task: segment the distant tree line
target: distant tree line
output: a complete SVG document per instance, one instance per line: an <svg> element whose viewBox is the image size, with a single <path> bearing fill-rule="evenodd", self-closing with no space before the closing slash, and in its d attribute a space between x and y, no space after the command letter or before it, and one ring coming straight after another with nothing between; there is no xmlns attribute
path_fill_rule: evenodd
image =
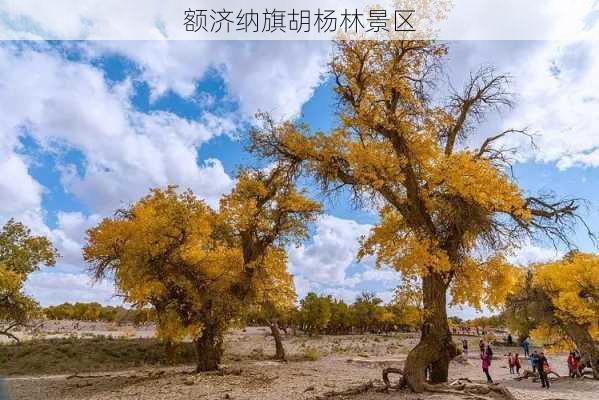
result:
<svg viewBox="0 0 599 400"><path fill-rule="evenodd" d="M151 309L130 309L120 306L104 306L96 302L86 303L76 302L78 303L67 303L69 302L58 305L50 306L43 308L43 314L47 319L56 320L72 320L96 322L114 322L120 324L131 323L140 325L152 320L153 318Z"/></svg>
<svg viewBox="0 0 599 400"><path fill-rule="evenodd" d="M419 326L421 318L421 312L418 304L410 304L403 300L398 290L394 299L388 304L383 304L383 300L372 293L364 292L351 304L330 295L319 295L310 291L300 302L299 306L278 317L280 327L284 330L301 331L309 335L330 334L378 333L402 330L410 330L415 329ZM246 321L250 325L261 325L267 318L259 308L248 315Z"/></svg>

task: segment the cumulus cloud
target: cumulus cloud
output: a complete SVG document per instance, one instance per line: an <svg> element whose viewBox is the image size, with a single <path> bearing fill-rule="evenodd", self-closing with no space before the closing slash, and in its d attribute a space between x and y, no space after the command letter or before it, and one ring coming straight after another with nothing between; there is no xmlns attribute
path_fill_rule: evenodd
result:
<svg viewBox="0 0 599 400"><path fill-rule="evenodd" d="M526 242L512 255L507 259L510 263L521 266L528 266L535 263L541 263L551 261L563 256L563 252L555 249L539 246L529 242Z"/></svg>
<svg viewBox="0 0 599 400"><path fill-rule="evenodd" d="M538 149L533 150L519 139L513 143L529 150L523 153L523 160L556 163L559 169L565 169L575 166L599 167L599 114L596 110L599 106L599 77L597 73L599 62L599 44L594 41L568 43L564 42L548 42L542 50L530 55L526 63L522 63L517 73L518 106L505 124L529 126L532 132L536 134L535 141Z"/></svg>
<svg viewBox="0 0 599 400"><path fill-rule="evenodd" d="M81 153L85 160L85 171L79 175L75 164L62 165L62 179L66 189L85 201L92 211L104 213L139 197L151 187L173 184L191 188L214 205L221 194L228 191L232 185L232 179L226 174L219 160L211 160L199 166L196 148L213 137L234 131L236 125L229 119L207 113L198 120L188 120L165 111L142 113L134 110L130 103L131 85L129 80L111 86L105 80L102 71L88 64L67 61L51 50L43 52L28 48L21 49L8 45L0 47L0 74L2 81L0 88L0 123L3 127L2 136L10 141L25 133L33 138L48 152L59 152L65 149L73 149ZM23 192L35 194L39 189L30 181L29 189Z"/></svg>
<svg viewBox="0 0 599 400"><path fill-rule="evenodd" d="M184 97L191 97L195 94L197 83L210 71L217 71L225 82L228 95L237 103L242 114L247 117L252 117L258 110L272 113L277 118L288 118L297 116L303 104L308 101L321 81L331 47L330 42L252 41L231 41L227 42L201 41L180 42L152 41L134 42L116 41L114 42L95 42L86 47L90 57L106 54L120 54L134 61L141 70L141 78L149 84L152 90L152 98L156 99L170 90Z"/></svg>
<svg viewBox="0 0 599 400"><path fill-rule="evenodd" d="M367 257L358 263L356 257L359 247L359 239L368 233L371 228L370 224L361 224L353 220L340 218L330 215L325 215L316 222L315 233L310 242L298 247L289 247L289 268L295 279L295 285L300 299L311 291L340 298L351 302L364 290L374 291L386 301L391 298L392 289L400 283L401 275L397 272L388 268L376 269L373 258Z"/></svg>
<svg viewBox="0 0 599 400"><path fill-rule="evenodd" d="M552 163L562 170L578 166L585 167L599 167L599 115L596 111L599 104L599 79L596 72L599 61L599 43L593 40L572 42L562 41L530 42L526 41L510 42L458 42L449 44L448 72L455 86L459 88L468 75L468 71L474 71L483 66L495 66L498 73L506 73L512 76L511 91L516 104L513 109L490 115L480 128L479 135L473 136L467 145L478 146L483 138L509 128L526 128L534 137L535 147L528 137L516 135L508 137L501 143L504 147L518 149L516 161L523 162Z"/></svg>
<svg viewBox="0 0 599 400"><path fill-rule="evenodd" d="M66 212L60 211L57 215L57 227L51 231L49 235L61 256L58 267L61 270L79 270L83 264L82 254L81 250L84 244L86 231L100 222L101 216L97 214L87 216L80 212Z"/></svg>
<svg viewBox="0 0 599 400"><path fill-rule="evenodd" d="M330 285L343 283L346 277L346 270L354 260L359 247L358 239L370 230L370 225L360 224L352 220L338 218L330 215L325 215L319 219L316 225L316 231L310 243L289 249L289 257L290 273L307 277L313 281L319 281Z"/></svg>
<svg viewBox="0 0 599 400"><path fill-rule="evenodd" d="M23 158L14 153L9 153L4 156L0 157L0 189L0 223L9 216L25 214L29 212L40 212L41 202L43 187L29 175L27 166Z"/></svg>

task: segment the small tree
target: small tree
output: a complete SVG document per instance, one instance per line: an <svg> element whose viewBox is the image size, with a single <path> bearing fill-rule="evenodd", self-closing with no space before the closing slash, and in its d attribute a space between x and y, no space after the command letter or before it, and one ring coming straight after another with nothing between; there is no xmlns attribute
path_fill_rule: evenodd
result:
<svg viewBox="0 0 599 400"><path fill-rule="evenodd" d="M327 296L318 296L316 293L310 292L300 301L300 309L301 327L309 336L320 333L327 327L331 317L331 299Z"/></svg>
<svg viewBox="0 0 599 400"><path fill-rule="evenodd" d="M342 300L333 299L330 305L331 315L327 327L327 333L332 334L344 334L351 333L355 323L354 313L352 311L349 305Z"/></svg>
<svg viewBox="0 0 599 400"><path fill-rule="evenodd" d="M51 266L55 264L58 253L46 237L32 235L30 230L22 224L11 219L2 228L0 232L0 320L7 324L0 331L1 335L7 336L17 341L19 339L10 331L17 327L25 325L30 319L41 315L37 302L23 292L23 286L28 276L33 272L39 269L41 265Z"/></svg>
<svg viewBox="0 0 599 400"><path fill-rule="evenodd" d="M379 322L381 322L384 313L384 309L382 306L382 301L380 298L376 297L374 293L364 292L359 296L357 297L351 308L354 316L354 322L359 330L363 333L370 332L376 327L378 328Z"/></svg>
<svg viewBox="0 0 599 400"><path fill-rule="evenodd" d="M297 296L293 284L293 278L287 270L286 265L287 258L284 250L279 247L278 251L269 253L264 262L269 263L270 267L260 269L259 274L266 274L262 277L258 276L256 280L259 284L255 287L255 303L258 309L257 313L262 321L266 323L270 328L275 344L275 354L274 358L280 360L285 360L286 356L281 333L280 332L280 322L286 320L286 316L293 312Z"/></svg>

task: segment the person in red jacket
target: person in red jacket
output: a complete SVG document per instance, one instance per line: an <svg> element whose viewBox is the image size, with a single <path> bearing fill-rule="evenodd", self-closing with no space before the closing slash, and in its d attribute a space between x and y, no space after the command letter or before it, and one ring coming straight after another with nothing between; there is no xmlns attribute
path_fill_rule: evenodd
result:
<svg viewBox="0 0 599 400"><path fill-rule="evenodd" d="M513 359L513 363L516 370L516 372L519 376L519 372L521 368L521 364L520 362L519 355L518 353L514 353Z"/></svg>
<svg viewBox="0 0 599 400"><path fill-rule="evenodd" d="M510 375L515 373L515 368L514 359L512 353L510 353L512 352L508 353L507 358L509 370Z"/></svg>
<svg viewBox="0 0 599 400"><path fill-rule="evenodd" d="M480 355L482 367L482 369L486 376L488 385L493 383L493 381L489 373L490 362L489 355L484 350Z"/></svg>
<svg viewBox="0 0 599 400"><path fill-rule="evenodd" d="M579 372L579 367L578 360L575 355L574 352L570 352L567 362L568 363L569 373L570 377L573 378L577 377Z"/></svg>

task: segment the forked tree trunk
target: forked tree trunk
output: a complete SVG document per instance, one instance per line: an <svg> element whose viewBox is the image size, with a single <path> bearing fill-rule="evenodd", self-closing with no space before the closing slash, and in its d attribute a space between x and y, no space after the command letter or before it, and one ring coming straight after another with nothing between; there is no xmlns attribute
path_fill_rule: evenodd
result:
<svg viewBox="0 0 599 400"><path fill-rule="evenodd" d="M198 372L202 372L218 370L219 365L223 354L223 333L215 326L207 325L203 330L201 336L195 340L197 361L196 370Z"/></svg>
<svg viewBox="0 0 599 400"><path fill-rule="evenodd" d="M423 323L420 342L410 352L407 357L404 372L405 383L413 391L419 393L424 392L426 380L425 371L427 367L431 366L431 373L430 377L431 383L440 383L447 382L448 376L449 363L457 354L457 348L452 340L447 318L446 301L447 284L443 280L442 276L436 273L432 273L423 278L422 286L423 294Z"/></svg>
<svg viewBox="0 0 599 400"><path fill-rule="evenodd" d="M587 327L578 324L568 323L565 327L566 332L575 343L581 355L581 360L583 365L590 364L593 372L593 376L595 379L599 379L599 346L594 341L589 332Z"/></svg>
<svg viewBox="0 0 599 400"><path fill-rule="evenodd" d="M285 352L280 331L278 325L277 321L273 321L269 323L271 331L274 340L276 349L276 353L274 357L275 359L285 361L286 359Z"/></svg>

